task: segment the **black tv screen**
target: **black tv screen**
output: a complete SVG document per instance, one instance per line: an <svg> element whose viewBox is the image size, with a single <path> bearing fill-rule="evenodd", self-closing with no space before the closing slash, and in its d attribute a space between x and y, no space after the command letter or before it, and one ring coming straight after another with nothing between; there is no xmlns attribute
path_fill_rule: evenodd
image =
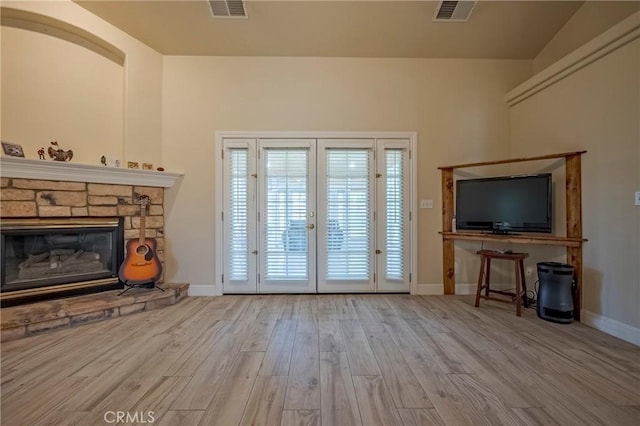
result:
<svg viewBox="0 0 640 426"><path fill-rule="evenodd" d="M456 229L461 230L477 230L498 233L523 232L533 232L548 233L552 232L552 186L551 173L543 174L462 180L458 180L456 186Z"/></svg>

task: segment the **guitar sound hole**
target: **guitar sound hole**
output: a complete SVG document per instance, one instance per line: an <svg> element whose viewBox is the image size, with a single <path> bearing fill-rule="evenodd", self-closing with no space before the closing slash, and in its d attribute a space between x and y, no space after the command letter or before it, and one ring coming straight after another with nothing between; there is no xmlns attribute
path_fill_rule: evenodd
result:
<svg viewBox="0 0 640 426"><path fill-rule="evenodd" d="M148 251L148 250L147 246L143 245L141 245L137 247L136 252L139 255L145 255Z"/></svg>

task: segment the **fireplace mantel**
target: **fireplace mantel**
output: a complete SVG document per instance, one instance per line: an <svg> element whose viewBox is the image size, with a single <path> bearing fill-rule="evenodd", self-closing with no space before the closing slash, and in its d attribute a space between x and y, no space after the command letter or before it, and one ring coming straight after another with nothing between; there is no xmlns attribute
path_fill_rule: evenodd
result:
<svg viewBox="0 0 640 426"><path fill-rule="evenodd" d="M131 185L171 188L178 179L182 177L182 173L159 172L155 171L90 165L53 161L27 159L19 157L10 157L6 156L0 158L0 177L49 180Z"/></svg>

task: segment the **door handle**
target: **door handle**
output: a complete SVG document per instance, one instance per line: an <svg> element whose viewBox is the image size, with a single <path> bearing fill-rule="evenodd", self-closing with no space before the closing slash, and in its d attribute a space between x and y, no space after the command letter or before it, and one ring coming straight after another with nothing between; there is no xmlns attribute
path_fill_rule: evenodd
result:
<svg viewBox="0 0 640 426"><path fill-rule="evenodd" d="M311 230L315 228L315 225L314 224L310 224L306 226L308 227L307 228Z"/></svg>

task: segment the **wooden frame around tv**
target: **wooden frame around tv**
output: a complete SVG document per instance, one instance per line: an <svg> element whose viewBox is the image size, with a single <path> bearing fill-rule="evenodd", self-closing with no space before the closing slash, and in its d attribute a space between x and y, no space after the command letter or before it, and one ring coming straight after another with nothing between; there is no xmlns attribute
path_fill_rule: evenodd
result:
<svg viewBox="0 0 640 426"><path fill-rule="evenodd" d="M577 288L574 294L574 318L579 321L582 297L582 244L587 241L582 235L581 168L581 156L585 151L563 153L531 157L462 164L440 167L442 175L442 215L443 229L441 233L443 241L443 276L444 294L449 295L455 294L455 260L454 241L459 240L492 241L525 244L565 246L567 251L567 263L574 267L576 276ZM454 214L454 170L457 169L551 159L564 158L565 164L566 236L534 235L530 234L508 235L485 234L476 232L452 232L452 221Z"/></svg>

